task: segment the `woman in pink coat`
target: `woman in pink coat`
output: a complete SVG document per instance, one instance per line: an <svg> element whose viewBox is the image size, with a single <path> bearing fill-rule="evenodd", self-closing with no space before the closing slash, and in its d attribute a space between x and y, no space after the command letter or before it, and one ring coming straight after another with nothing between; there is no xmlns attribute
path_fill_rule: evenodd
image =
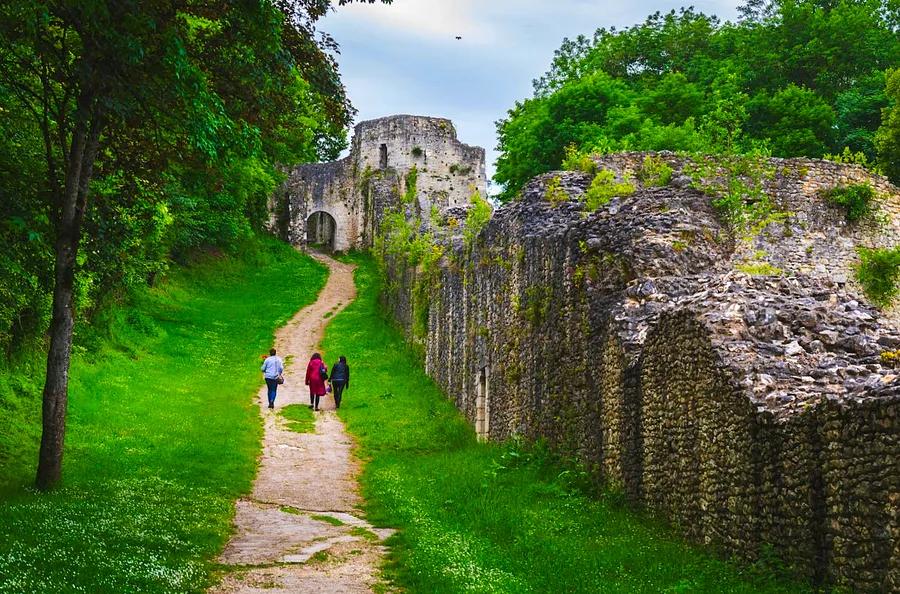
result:
<svg viewBox="0 0 900 594"><path fill-rule="evenodd" d="M325 395L326 391L325 381L327 378L327 369L319 353L314 353L309 361L306 372L305 384L309 386L310 394L310 409L319 410L319 405L320 397Z"/></svg>

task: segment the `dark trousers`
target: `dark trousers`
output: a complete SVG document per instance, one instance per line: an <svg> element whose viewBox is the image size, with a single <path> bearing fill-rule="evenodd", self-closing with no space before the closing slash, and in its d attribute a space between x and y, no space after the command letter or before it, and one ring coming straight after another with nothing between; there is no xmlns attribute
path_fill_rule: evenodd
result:
<svg viewBox="0 0 900 594"><path fill-rule="evenodd" d="M277 389L278 384L276 379L272 379L266 378L265 381L267 386L268 392L268 401L269 405L274 405L276 397Z"/></svg>
<svg viewBox="0 0 900 594"><path fill-rule="evenodd" d="M342 397L342 393L346 385L346 382L338 380L333 380L331 383L336 409L340 407Z"/></svg>
<svg viewBox="0 0 900 594"><path fill-rule="evenodd" d="M310 405L314 407L317 411L318 410L320 398L320 395L314 394L311 391L310 396Z"/></svg>

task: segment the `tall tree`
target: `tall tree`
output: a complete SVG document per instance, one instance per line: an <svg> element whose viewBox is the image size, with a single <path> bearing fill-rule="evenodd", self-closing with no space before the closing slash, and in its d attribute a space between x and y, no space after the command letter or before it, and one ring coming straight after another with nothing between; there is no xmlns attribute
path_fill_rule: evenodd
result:
<svg viewBox="0 0 900 594"><path fill-rule="evenodd" d="M161 120L157 142L169 142L174 153L201 155L207 161L235 152L235 144L259 144L260 131L267 122L254 125L252 120L265 110L260 97L251 94L242 108L236 96L220 96L214 82L224 78L222 69L212 73L190 55L197 19L227 15L234 30L263 27L257 49L275 48L285 62L290 61L315 89L324 90L323 109L327 109L332 129L319 131L321 141L327 143L349 122L351 110L328 49L333 49L333 40L316 32L314 23L331 8L331 0L279 0L275 2L201 3L190 0L13 0L0 4L0 84L22 104L40 131L46 176L40 194L51 216L54 258L53 299L42 413L42 434L36 484L41 491L53 487L61 478L76 289L84 222L90 205L90 194L96 170L112 171L111 165L119 156L102 146L127 152L129 123L142 119ZM165 125L177 126L181 135L165 136ZM341 6L353 0L338 0Z"/></svg>

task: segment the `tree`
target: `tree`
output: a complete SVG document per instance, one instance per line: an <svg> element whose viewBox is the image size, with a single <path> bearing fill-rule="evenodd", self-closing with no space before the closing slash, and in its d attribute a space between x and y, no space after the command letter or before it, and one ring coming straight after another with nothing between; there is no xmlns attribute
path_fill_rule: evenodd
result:
<svg viewBox="0 0 900 594"><path fill-rule="evenodd" d="M750 119L748 130L754 137L770 139L770 148L774 155L786 157L797 155L820 157L827 152L832 145L833 126L835 117L832 108L824 99L809 89L791 84L770 96L765 93L757 94L749 103Z"/></svg>
<svg viewBox="0 0 900 594"><path fill-rule="evenodd" d="M128 160L150 146L159 163L142 157L136 167L158 174L168 171L166 165L183 160L182 173L209 188L203 169L244 163L243 176L253 178L258 170L247 160L265 150L275 153L289 145L289 134L276 134L286 120L272 115L284 112L285 105L266 105L263 96L246 85L227 93L227 74L235 56L224 57L222 30L253 39L253 50L272 59L261 68L237 69L236 77L258 75L279 62L291 67L277 69L283 85L288 72L304 72L312 82L306 88L331 91L321 99L330 126L314 126L312 132L327 149L352 115L333 62L326 50L334 45L328 37L318 37L313 25L331 6L330 0L279 0L277 8L270 3L198 3L194 1L130 0L37 1L13 0L0 5L0 85L26 110L41 138L44 177L37 196L47 209L53 246L54 276L46 377L43 391L42 434L36 481L39 490L51 489L61 478L70 361L76 301L76 275L82 258L83 231L95 178L115 179L117 170L132 174L121 179L137 179ZM201 45L225 60L206 64L195 54ZM203 20L224 18L224 27L202 31ZM136 134L131 132L133 122L152 122ZM306 81L292 87L297 92L278 95L295 99ZM114 204L116 191L99 195Z"/></svg>
<svg viewBox="0 0 900 594"><path fill-rule="evenodd" d="M882 122L875 135L875 144L877 151L879 164L889 178L895 183L900 183L900 68L887 71L885 92L892 105L883 109Z"/></svg>

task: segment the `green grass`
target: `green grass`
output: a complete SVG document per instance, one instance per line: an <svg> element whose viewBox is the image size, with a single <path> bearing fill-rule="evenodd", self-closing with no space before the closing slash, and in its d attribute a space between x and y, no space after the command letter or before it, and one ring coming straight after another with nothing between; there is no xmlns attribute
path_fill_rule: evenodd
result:
<svg viewBox="0 0 900 594"><path fill-rule="evenodd" d="M311 519L327 523L333 526L340 526L344 525L344 522L332 516L326 515L312 515Z"/></svg>
<svg viewBox="0 0 900 594"><path fill-rule="evenodd" d="M780 579L767 567L741 569L685 543L660 524L625 509L615 494L587 495L577 476L540 448L531 449L515 444L478 443L470 427L422 370L420 362L378 310L378 271L371 257L354 255L359 298L333 320L327 329L323 350L345 354L354 372L353 390L346 394L339 413L360 444L360 454L367 462L362 479L368 519L378 525L402 529L391 539L392 551L386 574L410 592L803 592L803 587Z"/></svg>
<svg viewBox="0 0 900 594"><path fill-rule="evenodd" d="M281 408L279 414L291 422L288 423L288 429L300 433L310 433L315 432L315 426L316 420L313 411L309 409L306 405L293 404Z"/></svg>
<svg viewBox="0 0 900 594"><path fill-rule="evenodd" d="M79 345L72 366L69 415L62 488L44 496L31 491L40 414L37 387L16 391L8 388L23 381L8 370L0 370L0 403L16 406L15 422L0 415L0 445L14 449L0 453L0 592L182 593L204 591L210 580L211 559L221 550L230 532L235 499L250 490L260 446L261 422L252 395L260 388L260 356L271 344L273 331L304 305L314 300L328 273L321 265L276 241L260 239L237 257L211 258L188 269L175 270L164 284L107 313L103 324L79 327ZM35 363L32 384L40 384L39 366Z"/></svg>

